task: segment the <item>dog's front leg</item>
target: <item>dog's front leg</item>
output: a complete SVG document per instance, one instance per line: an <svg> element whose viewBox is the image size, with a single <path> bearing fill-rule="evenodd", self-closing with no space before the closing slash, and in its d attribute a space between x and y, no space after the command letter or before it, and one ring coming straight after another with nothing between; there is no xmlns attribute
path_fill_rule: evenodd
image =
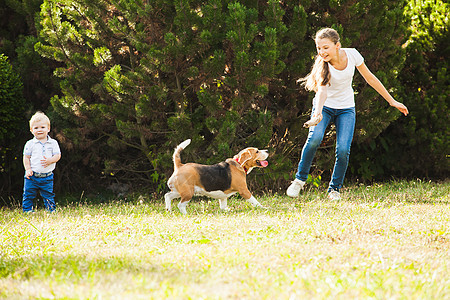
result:
<svg viewBox="0 0 450 300"><path fill-rule="evenodd" d="M250 198L246 199L253 207L265 208L254 198L253 194Z"/></svg>
<svg viewBox="0 0 450 300"><path fill-rule="evenodd" d="M239 192L243 198L247 200L253 207L266 208L260 204L246 187L245 189L243 189Z"/></svg>

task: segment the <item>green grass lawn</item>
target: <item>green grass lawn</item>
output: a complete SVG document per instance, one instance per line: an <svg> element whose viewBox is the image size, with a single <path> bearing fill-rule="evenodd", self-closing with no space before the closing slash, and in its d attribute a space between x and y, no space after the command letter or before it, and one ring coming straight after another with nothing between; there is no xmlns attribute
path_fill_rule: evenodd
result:
<svg viewBox="0 0 450 300"><path fill-rule="evenodd" d="M188 216L182 216L174 204L174 212L165 213L163 199L138 198L126 201L111 201L105 204L74 203L59 207L56 214L49 215L42 211L26 216L18 209L0 209L0 298L15 299L322 299L326 298L347 299L450 299L450 182L440 183L413 181L399 181L371 186L353 185L343 190L343 200L336 202L327 201L323 188L307 188L297 200L280 195L268 195L257 198L268 210L254 209L239 196L229 199L230 212L222 213L216 200L196 197L188 206Z"/></svg>

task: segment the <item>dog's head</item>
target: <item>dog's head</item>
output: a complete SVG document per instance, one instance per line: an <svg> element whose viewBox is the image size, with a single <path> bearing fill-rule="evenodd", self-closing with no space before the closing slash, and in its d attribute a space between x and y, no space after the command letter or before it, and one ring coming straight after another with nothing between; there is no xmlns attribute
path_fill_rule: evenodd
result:
<svg viewBox="0 0 450 300"><path fill-rule="evenodd" d="M245 149L241 151L236 155L232 158L235 160L243 167L247 174L251 172L252 169L256 167L263 168L268 166L268 162L266 160L269 154L267 150L260 150L256 148L251 147Z"/></svg>

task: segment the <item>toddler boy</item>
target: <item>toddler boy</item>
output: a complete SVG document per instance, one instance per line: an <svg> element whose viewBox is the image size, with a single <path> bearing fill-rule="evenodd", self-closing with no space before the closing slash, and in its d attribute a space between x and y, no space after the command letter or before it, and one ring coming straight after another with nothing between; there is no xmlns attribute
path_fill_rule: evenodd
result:
<svg viewBox="0 0 450 300"><path fill-rule="evenodd" d="M29 122L30 126L30 130L34 137L25 144L23 159L24 169L25 167L24 189L22 206L24 212L33 212L33 200L36 198L38 190L43 198L45 208L50 212L55 211L55 203L53 189L53 178L54 180L53 170L55 169L56 163L61 157L60 149L57 141L48 136L50 129L50 120L44 113L37 111L31 118Z"/></svg>

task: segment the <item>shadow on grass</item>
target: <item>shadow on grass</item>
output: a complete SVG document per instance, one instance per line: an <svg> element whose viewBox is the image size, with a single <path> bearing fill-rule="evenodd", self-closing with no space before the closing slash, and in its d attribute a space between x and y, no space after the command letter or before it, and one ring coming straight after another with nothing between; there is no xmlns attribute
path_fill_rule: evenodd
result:
<svg viewBox="0 0 450 300"><path fill-rule="evenodd" d="M162 280L166 278L173 277L182 276L182 272L178 270L169 263L163 264L138 259L130 257L102 257L90 258L87 256L77 256L73 255L65 256L60 256L56 254L30 258L7 259L3 258L0 262L0 278L12 278L18 280L28 279L32 278L37 279L47 279L50 277L54 279L67 280L73 281L91 279L98 275L112 274L120 272L126 272L134 275L143 274L153 274Z"/></svg>

